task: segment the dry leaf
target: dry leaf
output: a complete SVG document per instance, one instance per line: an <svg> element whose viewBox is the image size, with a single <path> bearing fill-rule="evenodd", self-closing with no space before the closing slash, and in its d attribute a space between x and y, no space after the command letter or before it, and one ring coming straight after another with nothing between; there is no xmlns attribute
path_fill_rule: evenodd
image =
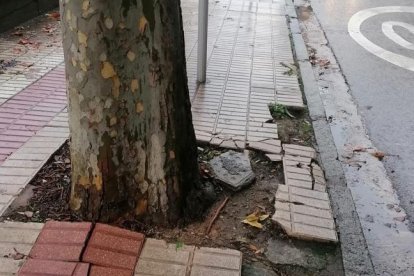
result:
<svg viewBox="0 0 414 276"><path fill-rule="evenodd" d="M380 151L375 151L377 152L372 153L372 155L380 160L381 160L385 157L385 153Z"/></svg>
<svg viewBox="0 0 414 276"><path fill-rule="evenodd" d="M255 212L247 216L242 222L246 224L248 224L254 227L261 229L263 228L263 225L259 222L268 218L269 216L269 214L262 214L261 216L259 211L255 211Z"/></svg>
<svg viewBox="0 0 414 276"><path fill-rule="evenodd" d="M269 214L263 214L265 215L261 215L259 218L259 221L263 221L267 219L269 216Z"/></svg>

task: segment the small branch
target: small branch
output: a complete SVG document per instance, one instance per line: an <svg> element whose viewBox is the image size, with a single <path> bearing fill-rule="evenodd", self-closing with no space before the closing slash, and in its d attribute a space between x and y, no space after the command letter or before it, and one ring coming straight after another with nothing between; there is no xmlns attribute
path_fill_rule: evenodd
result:
<svg viewBox="0 0 414 276"><path fill-rule="evenodd" d="M226 197L216 211L214 216L210 222L210 223L207 229L206 234L208 235L210 232L213 225L221 211L225 206L229 199L229 197Z"/></svg>

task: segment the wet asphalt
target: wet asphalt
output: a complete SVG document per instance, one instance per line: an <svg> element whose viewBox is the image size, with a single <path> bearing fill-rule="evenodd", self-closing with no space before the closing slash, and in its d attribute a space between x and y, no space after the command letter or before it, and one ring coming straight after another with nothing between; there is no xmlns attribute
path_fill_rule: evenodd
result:
<svg viewBox="0 0 414 276"><path fill-rule="evenodd" d="M401 207L405 209L411 222L411 231L414 231L414 76L414 72L391 63L375 55L364 48L351 37L348 32L348 21L356 13L362 10L376 7L395 6L414 7L414 1L408 0L311 0L312 7L324 30L333 51L337 58L351 91L350 91L358 107L358 111L362 117L370 137L376 147L387 155L384 161L386 169L401 202ZM373 43L387 50L414 59L414 50L405 48L387 37L382 30L382 22L393 21L407 23L414 26L414 13L404 12L386 13L373 15L361 24L361 33ZM414 44L414 33L407 29L397 26L393 29L399 36L409 42Z"/></svg>

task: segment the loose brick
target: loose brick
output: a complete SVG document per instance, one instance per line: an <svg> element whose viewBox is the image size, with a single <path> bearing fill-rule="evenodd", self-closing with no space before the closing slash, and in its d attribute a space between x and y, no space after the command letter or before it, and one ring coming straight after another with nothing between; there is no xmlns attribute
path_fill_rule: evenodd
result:
<svg viewBox="0 0 414 276"><path fill-rule="evenodd" d="M143 234L116 227L98 223L94 229L83 256L83 261L96 265L107 267L118 268L132 270L134 269L144 241L144 236Z"/></svg>
<svg viewBox="0 0 414 276"><path fill-rule="evenodd" d="M66 222L49 221L45 225L36 242L30 254L31 258L51 260L72 261L80 261L82 251L92 226L90 222L74 223Z"/></svg>
<svg viewBox="0 0 414 276"><path fill-rule="evenodd" d="M106 267L118 268L130 270L132 271L135 267L137 261L138 255L128 255L120 253L105 249L101 249L93 247L88 244L83 257L83 262L87 262L93 264Z"/></svg>

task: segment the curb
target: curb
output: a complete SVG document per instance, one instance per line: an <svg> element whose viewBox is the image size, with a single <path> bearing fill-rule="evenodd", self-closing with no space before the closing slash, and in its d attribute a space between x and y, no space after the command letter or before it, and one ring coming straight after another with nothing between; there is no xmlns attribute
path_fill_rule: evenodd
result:
<svg viewBox="0 0 414 276"><path fill-rule="evenodd" d="M291 0L286 0L286 7L289 13L287 14L292 37L293 50L299 69L299 77L302 81L303 90L306 98L310 116L314 130L315 137L319 154L320 163L324 170L327 181L328 193L332 200L333 211L336 223L338 227L345 275L375 275L373 264L369 255L367 245L351 193L347 185L343 169L337 158L337 150L333 138L329 124L327 123L325 109L319 93L319 90L309 58L306 46L300 31L299 24L295 10L295 6Z"/></svg>

